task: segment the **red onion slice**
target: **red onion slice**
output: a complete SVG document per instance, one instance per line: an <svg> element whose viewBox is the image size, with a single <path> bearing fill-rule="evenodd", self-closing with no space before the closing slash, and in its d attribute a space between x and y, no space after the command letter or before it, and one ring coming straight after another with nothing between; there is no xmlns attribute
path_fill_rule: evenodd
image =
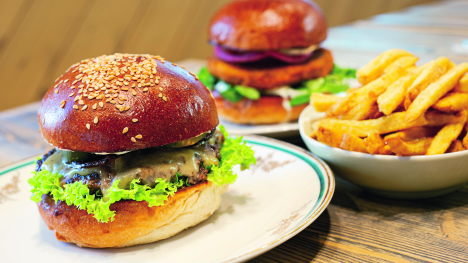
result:
<svg viewBox="0 0 468 263"><path fill-rule="evenodd" d="M267 52L266 52L268 56L275 58L284 62L292 64L296 63L300 63L305 61L311 57L312 53L300 55L289 55L282 53L278 51L269 51Z"/></svg>
<svg viewBox="0 0 468 263"><path fill-rule="evenodd" d="M234 54L226 52L224 49L219 46L215 46L215 55L222 60L232 63L239 63L252 62L260 60L267 57L267 54L264 52L247 52L240 54Z"/></svg>
<svg viewBox="0 0 468 263"><path fill-rule="evenodd" d="M313 51L307 54L299 55L290 55L282 53L279 51L250 52L236 53L236 54L228 52L220 46L215 46L215 55L222 60L231 63L240 63L253 62L261 60L268 57L271 57L290 64L299 63L306 61L312 55Z"/></svg>

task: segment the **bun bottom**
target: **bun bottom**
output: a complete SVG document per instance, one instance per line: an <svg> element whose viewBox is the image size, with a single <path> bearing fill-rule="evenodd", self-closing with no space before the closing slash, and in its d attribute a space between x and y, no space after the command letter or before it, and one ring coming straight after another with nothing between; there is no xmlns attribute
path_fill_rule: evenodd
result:
<svg viewBox="0 0 468 263"><path fill-rule="evenodd" d="M308 104L305 104L291 107L290 109L286 109L283 105L283 98L275 96L262 96L257 100L252 100L245 98L238 102L232 102L224 99L219 93L215 92L213 93L219 116L228 121L239 124L251 124L255 125L260 124L269 124L289 122L298 120L300 114Z"/></svg>
<svg viewBox="0 0 468 263"><path fill-rule="evenodd" d="M210 182L205 181L178 191L174 196L168 198L164 206L154 207L148 207L147 201L138 201L128 200L116 202L110 206L111 210L116 211L115 220L108 223L101 223L85 211L73 206L68 206L64 201L55 203L51 196L45 194L42 201L38 203L39 212L50 230L54 230L57 240L76 244L81 247L101 248L124 247L150 243L170 237L205 220L215 212L221 203L221 194L226 191L227 186L219 187Z"/></svg>

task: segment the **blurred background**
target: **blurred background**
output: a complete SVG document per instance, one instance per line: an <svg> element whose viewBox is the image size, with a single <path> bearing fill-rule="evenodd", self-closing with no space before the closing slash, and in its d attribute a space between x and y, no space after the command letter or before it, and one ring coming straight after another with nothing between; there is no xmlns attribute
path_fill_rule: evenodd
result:
<svg viewBox="0 0 468 263"><path fill-rule="evenodd" d="M208 21L214 12L229 0L74 0L0 0L0 111L32 102L40 100L56 78L62 74L69 66L83 59L105 54L122 53L146 53L163 56L168 60L174 62L189 58L203 59L210 55L212 50L206 39ZM389 12L432 1L424 0L316 0L325 13L330 27L340 25L382 13Z"/></svg>

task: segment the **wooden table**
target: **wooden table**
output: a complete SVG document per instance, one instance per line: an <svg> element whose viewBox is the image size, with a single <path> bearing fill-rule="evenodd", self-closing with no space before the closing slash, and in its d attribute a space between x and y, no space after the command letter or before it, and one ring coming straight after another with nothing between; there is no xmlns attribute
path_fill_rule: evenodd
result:
<svg viewBox="0 0 468 263"><path fill-rule="evenodd" d="M378 197L364 192L358 187L338 178L335 194L328 209L308 228L278 247L252 260L254 262L440 262L468 262L468 186L445 196L421 200L397 200ZM390 48L404 48L419 56L423 62L441 55L447 56L456 62L468 61L468 39L468 21L468 1L445 1L430 5L414 7L399 13L380 15L369 20L331 29L325 45L332 50L338 63L362 64L379 53ZM0 113L0 167L33 155L39 155L51 147L43 141L38 131L36 113L39 103L34 103L29 105ZM192 68L199 67L203 61L187 60L180 63ZM305 147L299 138L288 138L290 142Z"/></svg>

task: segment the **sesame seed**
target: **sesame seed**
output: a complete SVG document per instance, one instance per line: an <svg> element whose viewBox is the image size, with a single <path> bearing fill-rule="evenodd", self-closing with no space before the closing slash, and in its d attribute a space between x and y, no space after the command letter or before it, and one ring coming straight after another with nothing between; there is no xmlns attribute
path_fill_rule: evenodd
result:
<svg viewBox="0 0 468 263"><path fill-rule="evenodd" d="M83 111L87 109L88 107L88 105L84 105L81 110Z"/></svg>
<svg viewBox="0 0 468 263"><path fill-rule="evenodd" d="M137 94L135 90L133 90L132 93L133 96L136 96Z"/></svg>
<svg viewBox="0 0 468 263"><path fill-rule="evenodd" d="M119 104L124 104L124 102L123 101L119 101Z"/></svg>
<svg viewBox="0 0 468 263"><path fill-rule="evenodd" d="M74 80L72 84L73 86L77 81L78 83L78 80Z"/></svg>
<svg viewBox="0 0 468 263"><path fill-rule="evenodd" d="M140 89L142 85L140 84L138 84L138 86Z"/></svg>
<svg viewBox="0 0 468 263"><path fill-rule="evenodd" d="M99 105L102 109L103 105L103 102L99 102Z"/></svg>
<svg viewBox="0 0 468 263"><path fill-rule="evenodd" d="M92 107L93 110L96 110L97 108L97 103L95 103Z"/></svg>
<svg viewBox="0 0 468 263"><path fill-rule="evenodd" d="M97 115L94 119L94 123L97 124L98 122L99 121Z"/></svg>
<svg viewBox="0 0 468 263"><path fill-rule="evenodd" d="M130 109L130 106L126 106L125 108L125 112L126 111Z"/></svg>
<svg viewBox="0 0 468 263"><path fill-rule="evenodd" d="M90 129L90 124L86 124L86 127L89 131Z"/></svg>
<svg viewBox="0 0 468 263"><path fill-rule="evenodd" d="M143 91L143 92L147 92L148 90L148 88L144 88Z"/></svg>
<svg viewBox="0 0 468 263"><path fill-rule="evenodd" d="M70 93L68 97L70 97L74 96L74 93Z"/></svg>
<svg viewBox="0 0 468 263"><path fill-rule="evenodd" d="M71 86L71 89L75 89L77 87L75 86Z"/></svg>
<svg viewBox="0 0 468 263"><path fill-rule="evenodd" d="M77 110L79 107L77 105L73 105L73 109Z"/></svg>
<svg viewBox="0 0 468 263"><path fill-rule="evenodd" d="M194 73L190 72L188 73L192 75L192 76L196 76Z"/></svg>
<svg viewBox="0 0 468 263"><path fill-rule="evenodd" d="M78 102L79 105L84 105L84 101L80 99Z"/></svg>
<svg viewBox="0 0 468 263"><path fill-rule="evenodd" d="M163 100L166 101L167 101L167 99L164 95Z"/></svg>
<svg viewBox="0 0 468 263"><path fill-rule="evenodd" d="M163 94L162 96L162 93L159 93L159 97L162 98Z"/></svg>
<svg viewBox="0 0 468 263"><path fill-rule="evenodd" d="M131 141L134 142L136 142L136 139L133 137L131 137Z"/></svg>
<svg viewBox="0 0 468 263"><path fill-rule="evenodd" d="M57 93L59 93L58 89L55 89L55 93L59 94Z"/></svg>
<svg viewBox="0 0 468 263"><path fill-rule="evenodd" d="M132 118L132 122L136 123L137 121L138 123L138 119L134 118L133 120Z"/></svg>
<svg viewBox="0 0 468 263"><path fill-rule="evenodd" d="M163 88L161 87L158 88L160 89L158 90L163 91Z"/></svg>
<svg viewBox="0 0 468 263"><path fill-rule="evenodd" d="M138 135L136 135L135 138L138 139L142 139L142 135L140 134Z"/></svg>
<svg viewBox="0 0 468 263"><path fill-rule="evenodd" d="M127 133L128 131L128 127L125 127L123 130L123 134Z"/></svg>
<svg viewBox="0 0 468 263"><path fill-rule="evenodd" d="M64 107L66 103L66 101L64 100L62 100L60 106L61 108L65 108Z"/></svg>
<svg viewBox="0 0 468 263"><path fill-rule="evenodd" d="M121 90L128 91L128 88L123 87L122 89L121 87Z"/></svg>
<svg viewBox="0 0 468 263"><path fill-rule="evenodd" d="M70 80L67 79L63 82L66 83Z"/></svg>

